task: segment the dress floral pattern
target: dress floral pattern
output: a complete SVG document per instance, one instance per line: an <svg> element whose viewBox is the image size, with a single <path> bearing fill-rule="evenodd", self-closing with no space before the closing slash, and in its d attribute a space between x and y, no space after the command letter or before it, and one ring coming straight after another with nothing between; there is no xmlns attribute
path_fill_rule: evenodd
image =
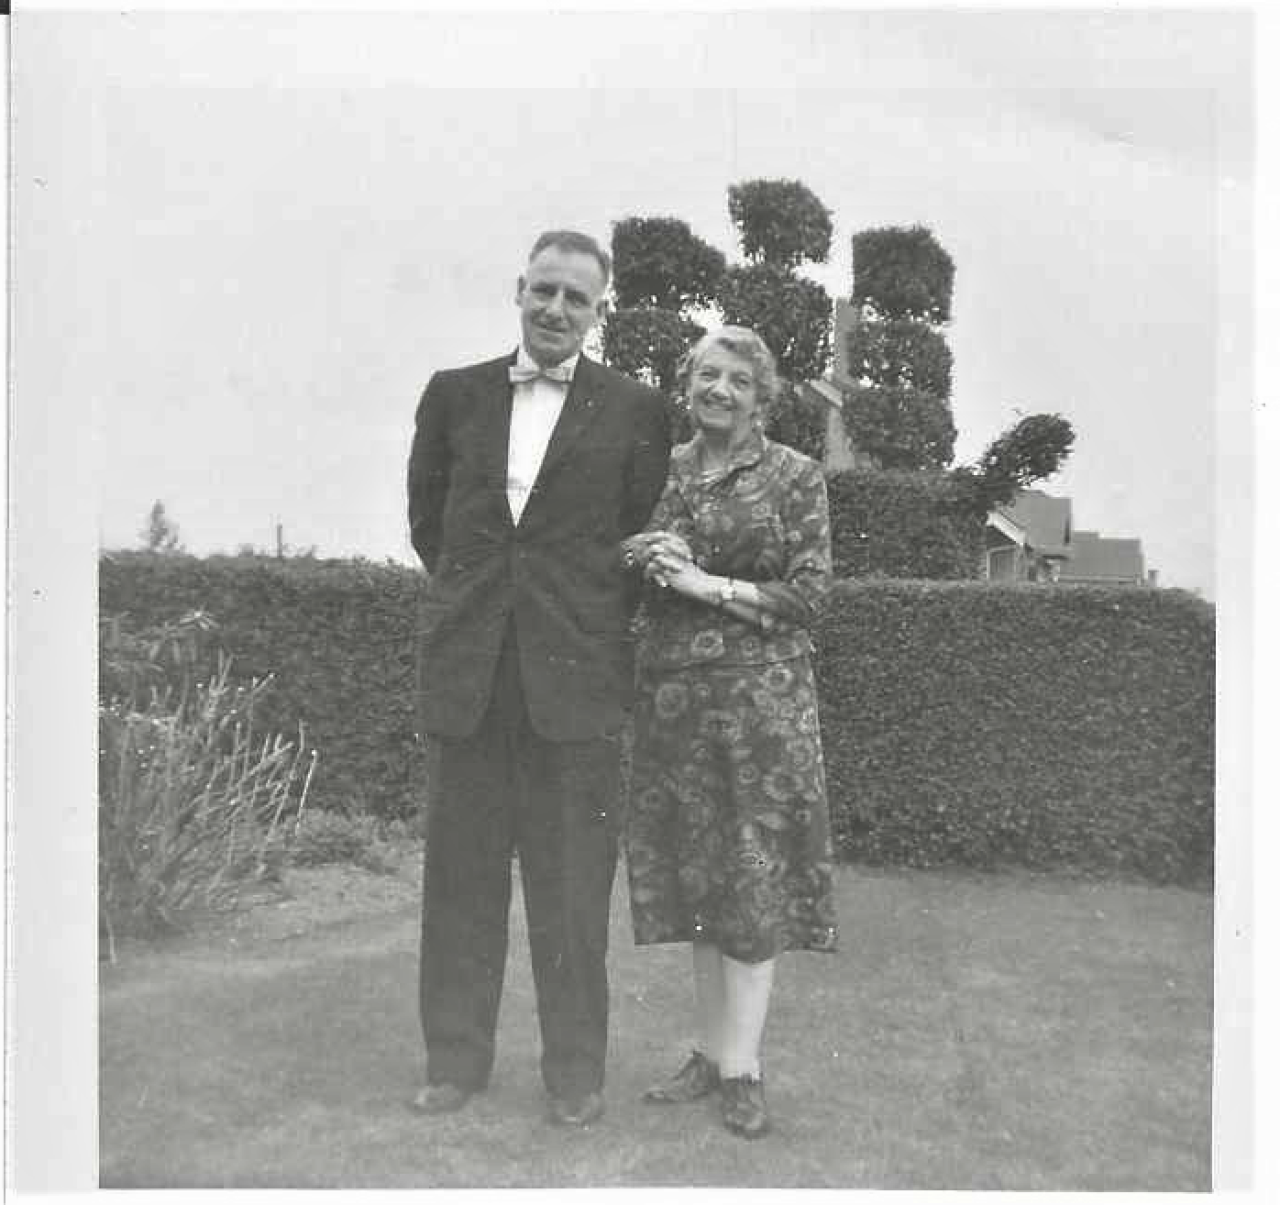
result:
<svg viewBox="0 0 1280 1205"><path fill-rule="evenodd" d="M699 438L674 450L668 484L647 529L672 531L687 540L696 560L707 572L753 583L771 605L759 624L742 621L715 607L648 587L638 621L635 747L625 836L634 932L638 944L703 940L743 962L759 962L787 949L835 949L836 925L832 892L833 855L808 628L831 583L830 533L824 480L819 465L793 450L757 436L714 478L701 475Z"/></svg>

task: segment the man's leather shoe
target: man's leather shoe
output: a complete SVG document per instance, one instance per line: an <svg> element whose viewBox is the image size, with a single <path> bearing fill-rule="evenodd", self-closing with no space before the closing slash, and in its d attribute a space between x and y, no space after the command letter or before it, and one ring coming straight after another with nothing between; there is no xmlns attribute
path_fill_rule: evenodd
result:
<svg viewBox="0 0 1280 1205"><path fill-rule="evenodd" d="M604 1114L604 1101L601 1093L593 1092L584 1096L568 1098L551 1097L549 1103L550 1120L556 1125L582 1128L590 1125Z"/></svg>
<svg viewBox="0 0 1280 1205"><path fill-rule="evenodd" d="M430 1115L440 1115L456 1112L464 1107L475 1093L471 1090L451 1083L436 1083L425 1086L415 1097L411 1107L417 1112Z"/></svg>

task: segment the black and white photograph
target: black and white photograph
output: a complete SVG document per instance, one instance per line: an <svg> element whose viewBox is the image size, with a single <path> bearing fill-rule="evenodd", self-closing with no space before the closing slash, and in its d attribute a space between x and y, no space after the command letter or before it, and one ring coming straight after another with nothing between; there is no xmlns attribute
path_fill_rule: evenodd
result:
<svg viewBox="0 0 1280 1205"><path fill-rule="evenodd" d="M502 9L20 6L9 19L9 471L8 1183L18 1191L639 1189L1177 1193L1251 1189L1267 1142L1255 1125L1254 743L1255 503L1255 327L1257 25L1248 7Z"/></svg>

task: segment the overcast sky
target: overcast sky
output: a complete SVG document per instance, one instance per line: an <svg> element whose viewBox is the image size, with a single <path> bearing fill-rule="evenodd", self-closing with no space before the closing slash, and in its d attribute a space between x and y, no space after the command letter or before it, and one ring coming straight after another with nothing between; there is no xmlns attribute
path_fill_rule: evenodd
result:
<svg viewBox="0 0 1280 1205"><path fill-rule="evenodd" d="M607 240L611 222L629 215L675 215L737 259L725 198L729 184L756 176L801 178L834 213L832 262L811 272L836 297L851 290L849 237L866 227L925 223L957 263L951 345L958 461L970 460L1020 413L1059 411L1074 423L1078 443L1066 470L1044 487L1072 498L1076 527L1139 538L1161 581L1214 593L1215 427L1230 393L1248 390L1249 346L1231 345L1222 315L1247 299L1246 282L1223 271L1249 254L1250 225L1221 220L1252 185L1252 88L1248 18L1212 13L770 13L745 14L205 15L177 12L34 14L13 22L14 369L19 403L79 400L94 441L82 488L98 491L99 537L106 547L134 546L152 501L163 498L191 552L272 546L277 521L291 546L409 560L402 481L415 402L430 371L498 354L516 343L514 284L530 240L546 226L578 226ZM48 466L14 464L18 488Z"/></svg>

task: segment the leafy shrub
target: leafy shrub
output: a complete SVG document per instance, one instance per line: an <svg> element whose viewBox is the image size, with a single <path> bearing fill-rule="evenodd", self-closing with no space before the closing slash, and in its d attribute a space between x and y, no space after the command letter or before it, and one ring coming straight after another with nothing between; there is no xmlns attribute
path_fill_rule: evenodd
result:
<svg viewBox="0 0 1280 1205"><path fill-rule="evenodd" d="M840 584L819 633L818 675L832 812L845 857L871 862L986 867L1009 864L1138 874L1157 881L1207 882L1213 865L1213 786L1214 626L1212 607L1182 591L1121 587L1016 586L967 583L869 582Z"/></svg>
<svg viewBox="0 0 1280 1205"><path fill-rule="evenodd" d="M230 661L222 656L211 678L198 678L197 624L189 619L146 638L121 639L117 623L104 627L103 683L106 689L99 706L99 914L112 957L115 933L174 927L183 909L194 904L217 906L229 901L248 877L264 877L278 868L279 837L283 822L305 803L310 761L297 744L264 730L258 718L270 682L258 679L237 687L230 679ZM177 683L163 680L175 668L162 657L176 649ZM141 649L146 659L132 669Z"/></svg>
<svg viewBox="0 0 1280 1205"><path fill-rule="evenodd" d="M377 821L373 816L346 816L333 812L312 809L304 813L289 835L288 844L288 858L293 865L306 867L342 863L351 863L378 873L388 873L396 870L397 858L390 844L384 839Z"/></svg>
<svg viewBox="0 0 1280 1205"><path fill-rule="evenodd" d="M134 707L146 706L157 692L175 692L180 703L199 680L208 680L220 667L226 653L216 621L204 611L194 609L187 611L176 620L135 630L126 625L122 616L104 616L99 623L99 694L101 699L126 701Z"/></svg>

